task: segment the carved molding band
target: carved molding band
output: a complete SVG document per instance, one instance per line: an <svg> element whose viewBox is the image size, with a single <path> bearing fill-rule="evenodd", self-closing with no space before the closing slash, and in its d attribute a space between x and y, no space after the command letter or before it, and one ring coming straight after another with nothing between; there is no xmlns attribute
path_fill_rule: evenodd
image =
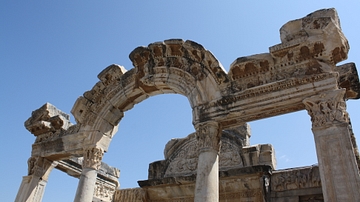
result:
<svg viewBox="0 0 360 202"><path fill-rule="evenodd" d="M104 152L105 151L101 148L89 148L84 151L83 168L91 168L97 170L99 170Z"/></svg>
<svg viewBox="0 0 360 202"><path fill-rule="evenodd" d="M309 115L311 116L312 126L314 128L327 126L336 123L349 123L348 113L346 111L346 105L344 97L346 90L344 89L339 89L318 95L308 98L304 99L303 102L304 103Z"/></svg>
<svg viewBox="0 0 360 202"><path fill-rule="evenodd" d="M218 122L204 122L206 123L201 123L196 126L196 132L197 146L200 152L208 150L214 150L218 152L219 152L221 143L220 144L221 132Z"/></svg>

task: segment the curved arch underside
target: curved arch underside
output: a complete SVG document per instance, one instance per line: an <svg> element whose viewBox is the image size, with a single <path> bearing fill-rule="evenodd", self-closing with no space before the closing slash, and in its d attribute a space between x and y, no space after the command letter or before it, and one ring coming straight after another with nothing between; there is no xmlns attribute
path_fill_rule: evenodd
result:
<svg viewBox="0 0 360 202"><path fill-rule="evenodd" d="M335 63L346 59L349 47L346 39L337 23L337 17L331 9L326 17L311 15L304 18L286 23L282 29L281 35L282 43L269 48L269 52L250 56L237 58L230 66L229 73L226 73L219 61L214 57L212 53L196 42L175 39L152 43L145 47L139 47L132 51L129 56L134 67L128 71L123 67L118 65L110 65L98 74L99 81L92 88L77 99L71 111L75 118L77 123L76 127L69 128L64 134L79 134L69 138L71 143L73 138L82 141L83 146L96 144L100 143L105 150L109 144L125 111L129 110L136 104L151 96L168 93L176 93L187 97L193 112L193 125L208 121L215 121L224 129L241 125L246 122L305 109L302 100L314 95L340 88L346 88L346 98L359 98L360 87L355 65L351 63L339 66ZM83 147L77 143L68 146L74 148ZM323 23L318 26L311 26L316 22ZM331 42L327 41L331 36Z"/></svg>
<svg viewBox="0 0 360 202"><path fill-rule="evenodd" d="M219 62L211 53L195 42L179 40L175 39L151 44L147 47L138 47L129 55L135 67L127 72L124 67L117 65L111 65L104 69L98 76L99 80L90 91L85 92L82 97L79 97L74 106L72 112L77 122L85 126L93 126L91 131L103 131L112 137L115 128L123 116L123 112L129 110L136 104L151 96L168 93L175 93L183 95L187 97L192 108L208 103L212 100L221 98L223 90L229 82L228 76Z"/></svg>

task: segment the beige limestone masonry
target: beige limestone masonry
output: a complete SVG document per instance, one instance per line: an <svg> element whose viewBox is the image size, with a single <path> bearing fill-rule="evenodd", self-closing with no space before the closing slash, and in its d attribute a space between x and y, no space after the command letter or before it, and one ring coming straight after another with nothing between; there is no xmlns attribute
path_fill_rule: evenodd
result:
<svg viewBox="0 0 360 202"><path fill-rule="evenodd" d="M107 67L98 76L99 80L92 88L77 99L71 111L76 120L75 124L69 123L69 116L48 103L33 112L31 117L25 122L25 127L37 138L33 144L28 176L24 177L16 201L40 201L46 182L45 178L57 162L76 157L84 157L78 190L74 200L83 202L94 200L94 196L107 196L104 189L97 187L96 182L103 154L107 151L125 111L130 110L136 104L152 96L167 93L177 93L188 98L193 114L192 120L197 141L197 155L186 159L196 158L196 177L178 176L184 183L177 188L194 192L192 197L180 199L159 199L149 201L220 201L229 196L222 195L223 181L219 180L222 175L234 186L245 186L244 179L251 179L259 182L244 192L232 193L232 201L299 201L314 200L337 201L360 201L359 156L346 109L345 99L359 99L359 81L355 65L351 63L335 66L341 61L346 60L350 45L341 30L339 19L335 9L323 9L314 12L300 19L290 21L280 28L281 43L269 48L269 52L238 58L232 63L228 74L212 53L196 42L174 39L153 43L145 47L138 47L129 54L134 67L128 71L123 67L115 64ZM320 193L317 187L312 196L300 193L307 192L302 188L310 184L303 177L313 170L291 172L292 179L281 176L272 178L270 170L275 169L271 146L243 147L240 151L259 158L256 162L271 162L263 168L251 165L254 159L241 159L242 167L230 173L219 169L219 165L226 164L220 160L222 131L232 130L243 125L247 122L297 111L306 109L311 117L319 165L318 167L322 186ZM144 196L142 191L135 189L126 192L138 202ZM271 186L285 191L269 192ZM224 151L223 157L228 152L234 152L227 141L229 149ZM295 193L290 190L295 186L302 190ZM177 172L168 171L167 175L177 174ZM236 163L235 157L227 163ZM283 183L281 179L289 179ZM191 169L185 172L195 172ZM280 186L270 180L275 180ZM115 198L122 197L115 194Z"/></svg>

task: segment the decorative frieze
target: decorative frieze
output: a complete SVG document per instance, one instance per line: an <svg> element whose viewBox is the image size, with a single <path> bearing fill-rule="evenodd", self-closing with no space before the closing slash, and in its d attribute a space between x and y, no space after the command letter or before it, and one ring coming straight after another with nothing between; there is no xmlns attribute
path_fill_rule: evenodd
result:
<svg viewBox="0 0 360 202"><path fill-rule="evenodd" d="M141 188L134 188L130 189L125 189L117 190L115 193L113 202L143 202L147 201L146 198L146 191Z"/></svg>
<svg viewBox="0 0 360 202"><path fill-rule="evenodd" d="M324 93L319 95L304 99L303 103L304 103L306 108L308 112L311 117L313 128L322 127L328 126L337 123L349 123L348 113L346 111L346 104L344 98L345 93L346 89L341 89L332 91Z"/></svg>
<svg viewBox="0 0 360 202"><path fill-rule="evenodd" d="M102 159L104 152L105 151L101 148L98 148L94 147L96 148L91 148L85 149L84 154L83 164L83 168L91 168L95 170L99 170L99 169L101 165Z"/></svg>
<svg viewBox="0 0 360 202"><path fill-rule="evenodd" d="M321 187L321 181L319 172L319 168L317 166L314 166L310 167L305 167L303 168L284 170L275 171L271 177L271 190L274 191L278 191L293 190L297 189L310 188Z"/></svg>
<svg viewBox="0 0 360 202"><path fill-rule="evenodd" d="M111 202L113 201L114 196L116 189L117 188L112 185L113 184L109 184L105 182L101 182L97 181L95 185L94 192L94 197L102 201Z"/></svg>

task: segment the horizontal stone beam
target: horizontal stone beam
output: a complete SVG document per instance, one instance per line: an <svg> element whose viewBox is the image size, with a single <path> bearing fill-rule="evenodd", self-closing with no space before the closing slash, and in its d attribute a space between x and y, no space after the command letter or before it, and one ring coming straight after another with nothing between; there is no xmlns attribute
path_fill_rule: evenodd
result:
<svg viewBox="0 0 360 202"><path fill-rule="evenodd" d="M71 176L76 178L80 178L81 173L82 169L82 163L83 159L81 158L72 158L68 159L59 161L59 163L56 167L56 169L61 170L61 171L66 173ZM97 177L97 181L101 180L104 181L111 183L118 188L119 184L118 179L120 175L120 173L119 169L110 166L103 162L102 161Z"/></svg>
<svg viewBox="0 0 360 202"><path fill-rule="evenodd" d="M292 78L248 89L209 103L195 108L194 119L195 123L210 120L219 120L223 128L228 128L243 123L297 111L305 109L302 99L324 92L338 88L337 73L322 73L299 78Z"/></svg>

